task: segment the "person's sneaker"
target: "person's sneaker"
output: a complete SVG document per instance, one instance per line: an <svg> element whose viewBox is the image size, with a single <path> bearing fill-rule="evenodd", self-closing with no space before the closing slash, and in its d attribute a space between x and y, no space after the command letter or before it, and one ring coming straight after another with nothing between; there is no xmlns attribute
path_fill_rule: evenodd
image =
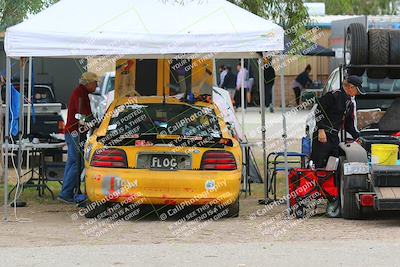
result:
<svg viewBox="0 0 400 267"><path fill-rule="evenodd" d="M70 198L72 199L67 199L63 198L60 196L58 196L57 199L58 200L61 202L65 203L66 204L75 204L74 199Z"/></svg>

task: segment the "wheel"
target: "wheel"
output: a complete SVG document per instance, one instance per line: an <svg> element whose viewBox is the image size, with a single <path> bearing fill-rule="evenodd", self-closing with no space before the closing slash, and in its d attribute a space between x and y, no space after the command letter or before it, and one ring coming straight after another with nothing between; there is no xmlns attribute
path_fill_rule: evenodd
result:
<svg viewBox="0 0 400 267"><path fill-rule="evenodd" d="M393 31L389 31L389 46L390 50L389 57L389 63L395 65L400 65L400 31L398 30L391 30ZM400 69L393 69L391 68L388 72L388 77L391 79L400 79Z"/></svg>
<svg viewBox="0 0 400 267"><path fill-rule="evenodd" d="M326 213L327 217L332 218L339 218L341 214L340 200L336 200L332 202L328 202L326 210Z"/></svg>
<svg viewBox="0 0 400 267"><path fill-rule="evenodd" d="M385 65L389 63L389 31L380 29L372 29L368 31L369 53L369 64L376 65ZM387 74L387 68L370 68L366 71L369 78L378 79L382 79L386 78Z"/></svg>
<svg viewBox="0 0 400 267"><path fill-rule="evenodd" d="M95 218L99 219L107 217L105 216L101 216L101 214L106 212L109 206L109 203L103 203L103 204L95 202L88 202L88 203L84 211L85 212L84 216L87 218Z"/></svg>
<svg viewBox="0 0 400 267"><path fill-rule="evenodd" d="M352 176L345 176L343 170L343 162L344 164L343 160L341 164L340 181L340 206L341 214L344 219L360 219L361 217L361 211L357 205L356 200L355 191L351 190L350 191L348 179Z"/></svg>
<svg viewBox="0 0 400 267"><path fill-rule="evenodd" d="M346 52L345 59L346 57L346 64L359 65L368 64L368 37L364 25L359 23L353 23L348 26L345 40ZM365 68L352 68L347 71L351 75L356 75L361 76L365 72Z"/></svg>
<svg viewBox="0 0 400 267"><path fill-rule="evenodd" d="M227 206L228 212L226 216L227 217L229 218L234 217L238 217L239 215L240 205L239 198L237 198L234 202Z"/></svg>
<svg viewBox="0 0 400 267"><path fill-rule="evenodd" d="M297 219L301 219L305 217L306 215L306 207L305 207L302 205L298 205L294 211L294 214Z"/></svg>

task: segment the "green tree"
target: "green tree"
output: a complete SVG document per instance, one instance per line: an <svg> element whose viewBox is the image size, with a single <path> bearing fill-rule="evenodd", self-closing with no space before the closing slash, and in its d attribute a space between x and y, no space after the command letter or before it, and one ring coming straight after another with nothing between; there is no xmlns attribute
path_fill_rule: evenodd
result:
<svg viewBox="0 0 400 267"><path fill-rule="evenodd" d="M306 8L305 8L302 0L228 0L231 2L255 14L265 18L269 19L282 26L286 30L288 30L288 35L293 39L299 36L305 32L305 25L307 25L309 21L309 16Z"/></svg>
<svg viewBox="0 0 400 267"><path fill-rule="evenodd" d="M59 0L0 0L0 30L5 30L6 28L21 22L30 14L35 14L39 12L45 8L58 1Z"/></svg>
<svg viewBox="0 0 400 267"><path fill-rule="evenodd" d="M327 15L394 15L398 14L398 10L400 6L400 0L329 0L325 0L326 10ZM309 2L321 2L321 0L312 0Z"/></svg>

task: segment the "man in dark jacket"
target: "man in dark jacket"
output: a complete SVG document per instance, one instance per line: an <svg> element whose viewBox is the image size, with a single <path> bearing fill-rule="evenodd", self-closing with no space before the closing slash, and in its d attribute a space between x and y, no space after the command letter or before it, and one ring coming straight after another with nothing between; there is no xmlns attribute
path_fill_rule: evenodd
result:
<svg viewBox="0 0 400 267"><path fill-rule="evenodd" d="M265 62L264 69L264 76L265 96L265 106L270 108L270 112L272 113L274 112L272 100L273 89L275 78L276 77L274 68L271 65L271 60L269 59L265 59L264 64Z"/></svg>
<svg viewBox="0 0 400 267"><path fill-rule="evenodd" d="M221 87L229 92L232 102L233 104L234 102L235 95L236 89L236 79L237 81L236 75L232 73L232 70L230 66L226 66L226 68L227 72L225 76Z"/></svg>
<svg viewBox="0 0 400 267"><path fill-rule="evenodd" d="M96 74L89 72L84 72L79 82L79 86L74 89L69 101L67 120L65 128L65 140L68 148L67 153L67 159L64 174L62 190L58 198L62 202L70 204L74 203L74 190L76 190L78 186L80 177L79 162L79 153L81 153L81 148L79 142L79 135L85 134L87 130L84 126L80 125L79 121L74 117L78 113L86 117L91 117L92 115L88 94L95 92L97 85L98 78Z"/></svg>
<svg viewBox="0 0 400 267"><path fill-rule="evenodd" d="M301 90L305 88L307 85L312 83L312 81L309 77L309 75L311 71L311 66L308 64L303 72L299 74L293 82L292 88L293 88L295 95L296 100L296 104L299 105L300 104Z"/></svg>
<svg viewBox="0 0 400 267"><path fill-rule="evenodd" d="M359 94L364 94L362 87L362 81L360 77L356 76L350 76L345 80L343 82L343 88L331 91L327 93L319 99L317 109L315 113L316 125L317 128L313 135L312 153L311 156L316 168L322 168L326 167L329 156L339 157L339 132L344 128L347 132L351 134L354 139L357 139L359 135L354 124L354 105L351 98Z"/></svg>

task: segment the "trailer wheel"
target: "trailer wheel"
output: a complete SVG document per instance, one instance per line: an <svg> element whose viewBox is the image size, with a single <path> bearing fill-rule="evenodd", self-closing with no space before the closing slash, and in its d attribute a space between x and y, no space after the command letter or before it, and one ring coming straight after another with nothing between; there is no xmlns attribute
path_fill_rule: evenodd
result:
<svg viewBox="0 0 400 267"><path fill-rule="evenodd" d="M390 54L389 63L393 65L400 65L400 31L398 30L391 30L393 31L389 31L389 39L390 45L389 43L390 50ZM391 79L400 79L400 69L393 69L393 68L388 71L388 77Z"/></svg>
<svg viewBox="0 0 400 267"><path fill-rule="evenodd" d="M385 65L389 63L389 31L380 29L372 29L368 31L369 53L369 64L376 65ZM387 77L387 70L384 68L370 68L366 71L369 78L378 79L383 79Z"/></svg>
<svg viewBox="0 0 400 267"><path fill-rule="evenodd" d="M363 24L359 23L353 23L348 26L345 40L346 52L345 59L346 57L346 64L359 65L368 64L368 38L366 30ZM365 68L352 68L347 70L350 75L356 75L361 76L365 72Z"/></svg>
<svg viewBox="0 0 400 267"><path fill-rule="evenodd" d="M341 214L344 219L361 219L361 211L357 205L355 192L349 188L349 183L348 179L352 177L344 175L343 169L343 162L344 164L343 160L341 164L340 181L340 198L341 210Z"/></svg>

